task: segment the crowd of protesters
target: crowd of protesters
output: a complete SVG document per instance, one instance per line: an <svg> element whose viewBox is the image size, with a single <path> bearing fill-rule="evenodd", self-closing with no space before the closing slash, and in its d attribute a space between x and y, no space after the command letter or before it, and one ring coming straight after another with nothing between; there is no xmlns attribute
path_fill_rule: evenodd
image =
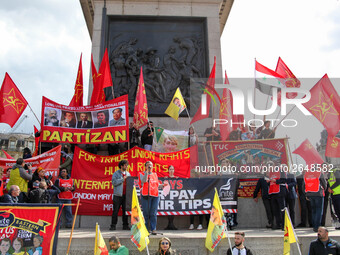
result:
<svg viewBox="0 0 340 255"><path fill-rule="evenodd" d="M34 172L30 163L24 161L32 157L31 151L27 148L24 149L22 158L18 158L13 166L7 169L4 174L4 169L0 168L0 203L8 203L12 204L23 203L39 203L43 204L52 203L59 203L64 204L63 213L64 211L66 221L64 225L67 229L72 227L72 212L71 207L66 204L70 204L73 197L73 192L75 189L73 181L70 176L71 172L73 154L71 152L71 146L65 143L59 168L59 176L52 182L52 175L48 175L47 171L41 167L36 168Z"/></svg>

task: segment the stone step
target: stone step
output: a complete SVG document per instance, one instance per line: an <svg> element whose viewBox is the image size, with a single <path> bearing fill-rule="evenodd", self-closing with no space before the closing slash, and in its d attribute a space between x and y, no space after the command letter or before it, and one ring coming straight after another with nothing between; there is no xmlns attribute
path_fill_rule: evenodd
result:
<svg viewBox="0 0 340 255"><path fill-rule="evenodd" d="M169 237L172 243L172 248L177 250L177 254L186 255L206 255L211 254L205 247L206 230L194 230L160 231L161 234L150 236L150 241L149 248L150 254L155 254L158 248L159 240L164 236ZM254 255L278 255L283 253L283 238L284 232L280 230L256 229L246 229L238 229L234 231L228 231L231 238L231 244L234 244L233 239L235 231L244 231L246 237L245 246L251 249ZM94 249L95 233L95 228L87 229L74 229L69 255L83 255L92 254ZM108 240L113 235L117 235L120 239L121 243L127 247L131 255L146 254L146 250L139 252L130 239L130 231L124 231L120 230L114 231L104 230L107 226L101 226L101 232L108 248L109 248ZM305 228L301 229L297 229L296 233L301 244L301 250L302 254L308 254L309 246L311 241L317 239L317 234L310 228ZM71 229L62 229L59 233L57 252L58 255L66 255ZM213 253L221 255L226 253L229 246L227 239L225 237L219 244ZM331 227L329 230L329 236L334 239L340 242L340 232ZM298 255L297 244L291 244L291 255Z"/></svg>

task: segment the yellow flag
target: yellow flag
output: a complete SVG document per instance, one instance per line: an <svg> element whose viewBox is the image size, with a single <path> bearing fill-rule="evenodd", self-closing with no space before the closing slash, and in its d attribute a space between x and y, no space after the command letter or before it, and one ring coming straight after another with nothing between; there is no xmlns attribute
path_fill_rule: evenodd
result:
<svg viewBox="0 0 340 255"><path fill-rule="evenodd" d="M165 112L168 115L176 120L178 120L180 114L186 107L186 105L179 88L178 87L168 107Z"/></svg>
<svg viewBox="0 0 340 255"><path fill-rule="evenodd" d="M145 248L148 243L149 245L149 237L148 239L149 233L145 225L145 223L143 215L141 211L139 203L135 186L134 186L132 195L131 212L131 241L135 244L139 251L141 251Z"/></svg>
<svg viewBox="0 0 340 255"><path fill-rule="evenodd" d="M287 212L287 208L285 211L285 219L284 236L284 248L283 255L290 255L290 245L291 243L295 243L297 241L295 237L293 227Z"/></svg>
<svg viewBox="0 0 340 255"><path fill-rule="evenodd" d="M96 231L95 242L94 255L108 255L108 250L102 235L100 231L99 225L97 223L96 225Z"/></svg>
<svg viewBox="0 0 340 255"><path fill-rule="evenodd" d="M212 209L211 210L211 214L208 227L206 239L205 244L206 248L213 252L215 248L222 239L223 238L225 238L226 225L226 221L217 191L215 187L215 192Z"/></svg>

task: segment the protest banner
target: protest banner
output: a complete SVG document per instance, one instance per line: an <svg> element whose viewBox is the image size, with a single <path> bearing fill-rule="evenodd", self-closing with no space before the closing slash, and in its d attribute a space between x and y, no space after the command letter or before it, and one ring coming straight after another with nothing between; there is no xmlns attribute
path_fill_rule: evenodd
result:
<svg viewBox="0 0 340 255"><path fill-rule="evenodd" d="M158 215L182 215L205 214L210 214L216 187L224 213L237 213L237 188L238 182L236 178L218 177L216 178L160 178L160 182L168 181L170 186L170 192L166 197L160 191L160 199L158 209ZM136 186L137 193L140 200L140 188L138 184L138 179L135 177L131 177L127 179L127 187ZM131 206L132 188L128 188L126 195L126 210L131 212Z"/></svg>
<svg viewBox="0 0 340 255"><path fill-rule="evenodd" d="M152 149L153 151L166 153L173 152L181 150L188 148L188 131L183 130L181 131L173 131L169 130L159 127L155 127L155 129L153 139Z"/></svg>
<svg viewBox="0 0 340 255"><path fill-rule="evenodd" d="M190 148L184 150L172 153L158 153L135 147L123 153L112 156L102 156L89 153L76 147L74 152L72 174L76 190L74 193L74 203L80 196L81 200L81 205L78 212L79 215L112 215L112 202L113 196L112 175L118 168L118 162L124 159L129 161L128 171L133 176L137 176L138 173L144 171L144 165L146 161L152 161L154 165L154 171L161 177L168 176L168 167L173 164L176 176L186 178L190 178Z"/></svg>
<svg viewBox="0 0 340 255"><path fill-rule="evenodd" d="M261 140L234 141L218 142L210 142L214 166L221 166L222 159L228 159L238 172L242 174L257 174L261 172L261 166L266 165L270 161L277 165L284 164L288 165L288 159L286 147L286 139L265 139ZM216 169L223 171L223 169L217 167Z"/></svg>
<svg viewBox="0 0 340 255"><path fill-rule="evenodd" d="M129 142L128 109L128 96L124 95L115 99L96 105L75 107L62 105L43 97L41 123L42 123L41 138L41 142L62 143L93 144Z"/></svg>
<svg viewBox="0 0 340 255"><path fill-rule="evenodd" d="M48 151L37 156L31 158L25 159L26 164L31 164L32 166L32 171L34 172L38 167L42 167L45 171L45 175L48 176L52 176L52 181L53 181L58 177L59 173L60 157L61 151L61 147L60 145ZM11 168L12 166L16 164L16 160L12 159L0 158L0 167L1 167L6 170L7 168Z"/></svg>
<svg viewBox="0 0 340 255"><path fill-rule="evenodd" d="M3 254L24 254L26 252L29 254L46 254L55 255L57 251L58 229L57 224L58 226L59 213L63 205L50 204L38 205L30 204L6 205L0 205L0 237Z"/></svg>

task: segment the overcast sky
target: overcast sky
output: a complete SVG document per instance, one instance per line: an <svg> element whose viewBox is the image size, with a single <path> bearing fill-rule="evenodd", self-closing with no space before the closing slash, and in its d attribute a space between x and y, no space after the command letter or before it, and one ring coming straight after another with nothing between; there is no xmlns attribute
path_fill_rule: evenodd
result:
<svg viewBox="0 0 340 255"><path fill-rule="evenodd" d="M334 85L339 92L340 82L334 78L340 77L340 2L336 0L255 0L235 0L221 39L223 66L227 71L229 77L254 77L254 58L271 69L275 69L278 56L282 58L297 77L311 77L319 79L327 72ZM78 0L51 0L47 1L39 0L13 0L0 2L0 29L1 33L0 48L0 69L1 81L7 71L40 119L41 111L41 99L43 95L62 104L69 104L73 93L80 54L83 53L84 91L84 102L87 102L87 94L89 78L91 47L91 42L80 5ZM29 120L20 126L17 131L32 131L32 124L39 125L30 110L25 110ZM319 133L323 128L316 119L309 124L315 128L312 139L314 144L319 138ZM11 130L7 124L0 124L1 132ZM280 136L288 132L280 130Z"/></svg>

